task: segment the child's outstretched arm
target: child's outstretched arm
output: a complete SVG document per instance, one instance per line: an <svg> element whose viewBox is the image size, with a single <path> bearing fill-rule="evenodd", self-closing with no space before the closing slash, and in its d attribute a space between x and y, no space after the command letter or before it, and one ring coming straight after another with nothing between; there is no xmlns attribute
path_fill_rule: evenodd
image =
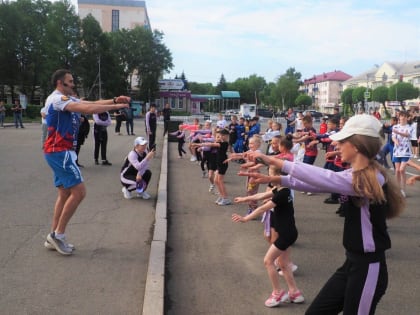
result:
<svg viewBox="0 0 420 315"><path fill-rule="evenodd" d="M237 222L242 222L244 223L256 218L261 215L266 211L276 206L275 205L272 201L268 201L270 202L267 202L256 209L251 213L243 217L237 214L236 213L232 214L232 221Z"/></svg>
<svg viewBox="0 0 420 315"><path fill-rule="evenodd" d="M256 201L261 200L272 197L273 195L272 191L271 190L269 191L263 192L248 196L244 197L236 197L234 200L235 203L243 203L251 201Z"/></svg>
<svg viewBox="0 0 420 315"><path fill-rule="evenodd" d="M414 175L416 176L412 176L407 179L406 183L409 185L414 185L415 181L420 181L420 175Z"/></svg>
<svg viewBox="0 0 420 315"><path fill-rule="evenodd" d="M418 164L410 160L408 162L407 160L407 165L412 167L418 170L420 170L420 164Z"/></svg>

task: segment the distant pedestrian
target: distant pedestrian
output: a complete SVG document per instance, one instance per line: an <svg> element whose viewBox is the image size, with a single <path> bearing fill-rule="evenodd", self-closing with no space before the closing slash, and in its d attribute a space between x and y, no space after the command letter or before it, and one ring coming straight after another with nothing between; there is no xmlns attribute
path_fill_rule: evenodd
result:
<svg viewBox="0 0 420 315"><path fill-rule="evenodd" d="M172 109L171 111L170 104L168 103L166 103L162 111L163 114L164 128L163 136L165 136L168 131L169 126L169 122L171 117Z"/></svg>
<svg viewBox="0 0 420 315"><path fill-rule="evenodd" d="M293 133L295 132L295 128L294 124L295 124L296 117L294 113L292 108L289 108L285 117L286 121L286 125L285 134Z"/></svg>
<svg viewBox="0 0 420 315"><path fill-rule="evenodd" d="M4 127L4 123L6 108L3 100L1 101L0 102L0 127Z"/></svg>
<svg viewBox="0 0 420 315"><path fill-rule="evenodd" d="M157 120L156 105L152 103L150 106L149 111L146 113L145 118L146 132L148 139L148 149L151 150L155 148L156 133L157 125Z"/></svg>
<svg viewBox="0 0 420 315"><path fill-rule="evenodd" d="M22 114L23 108L21 105L19 100L17 99L16 99L14 104L12 108L11 108L13 112L14 118L14 123L16 128L20 127L19 126L19 124L21 128L24 128L22 121Z"/></svg>
<svg viewBox="0 0 420 315"><path fill-rule="evenodd" d="M127 108L123 109L123 111L126 121L126 129L127 135L135 135L134 130L133 132L134 126L134 113L135 109L131 105Z"/></svg>
<svg viewBox="0 0 420 315"><path fill-rule="evenodd" d="M111 125L111 118L109 112L105 112L97 114L93 114L94 126L94 155L95 165L100 165L98 160L99 156L99 152L101 153L102 165L108 166L112 165L107 158L107 150L108 138L107 127Z"/></svg>
<svg viewBox="0 0 420 315"><path fill-rule="evenodd" d="M78 135L77 140L77 145L75 150L76 152L77 157L76 164L80 167L78 168L83 168L84 166L79 163L79 155L81 147L84 143L87 138L90 131L90 124L87 116L81 113L80 118L80 122Z"/></svg>
<svg viewBox="0 0 420 315"><path fill-rule="evenodd" d="M412 126L408 124L408 113L405 111L401 111L399 115L399 123L393 126L392 131L392 139L394 143L393 156L392 160L395 166L395 172L397 181L400 186L401 192L405 197L406 175L406 164L410 159L412 155L411 141L410 139L412 132Z"/></svg>

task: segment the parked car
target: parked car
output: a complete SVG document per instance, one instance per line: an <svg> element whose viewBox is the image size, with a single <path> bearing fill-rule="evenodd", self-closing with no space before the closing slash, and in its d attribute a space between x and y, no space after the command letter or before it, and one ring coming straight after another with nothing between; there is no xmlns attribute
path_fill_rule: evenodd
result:
<svg viewBox="0 0 420 315"><path fill-rule="evenodd" d="M325 115L320 112L313 110L307 110L303 112L303 115L306 115L307 112L310 112L312 117L315 118L319 118L319 119L323 117Z"/></svg>
<svg viewBox="0 0 420 315"><path fill-rule="evenodd" d="M257 109L256 114L261 117L272 118L274 116L275 118L275 115L273 111L268 109Z"/></svg>

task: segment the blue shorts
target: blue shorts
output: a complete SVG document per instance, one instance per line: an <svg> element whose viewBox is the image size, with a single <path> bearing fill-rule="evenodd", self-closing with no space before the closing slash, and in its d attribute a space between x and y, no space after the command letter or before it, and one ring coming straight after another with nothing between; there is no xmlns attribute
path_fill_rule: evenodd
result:
<svg viewBox="0 0 420 315"><path fill-rule="evenodd" d="M83 178L79 168L76 163L77 157L75 151L61 151L63 152L46 153L44 155L47 162L53 171L54 183L56 187L62 186L67 189L77 185L83 182Z"/></svg>
<svg viewBox="0 0 420 315"><path fill-rule="evenodd" d="M410 158L408 157L397 157L393 156L392 158L392 162L395 163L397 163L408 162Z"/></svg>

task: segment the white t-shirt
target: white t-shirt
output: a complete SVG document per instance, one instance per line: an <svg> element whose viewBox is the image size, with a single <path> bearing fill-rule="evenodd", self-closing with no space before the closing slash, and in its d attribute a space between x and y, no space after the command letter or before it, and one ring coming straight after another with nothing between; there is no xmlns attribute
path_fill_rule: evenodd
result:
<svg viewBox="0 0 420 315"><path fill-rule="evenodd" d="M398 124L393 126L393 128L392 137L398 141L398 146L396 142L393 150L393 156L398 157L411 157L412 155L411 141L410 140L412 133L412 125L407 125L409 124L403 125ZM395 129L396 130L402 133L408 133L408 134L407 138L399 134L394 133Z"/></svg>

